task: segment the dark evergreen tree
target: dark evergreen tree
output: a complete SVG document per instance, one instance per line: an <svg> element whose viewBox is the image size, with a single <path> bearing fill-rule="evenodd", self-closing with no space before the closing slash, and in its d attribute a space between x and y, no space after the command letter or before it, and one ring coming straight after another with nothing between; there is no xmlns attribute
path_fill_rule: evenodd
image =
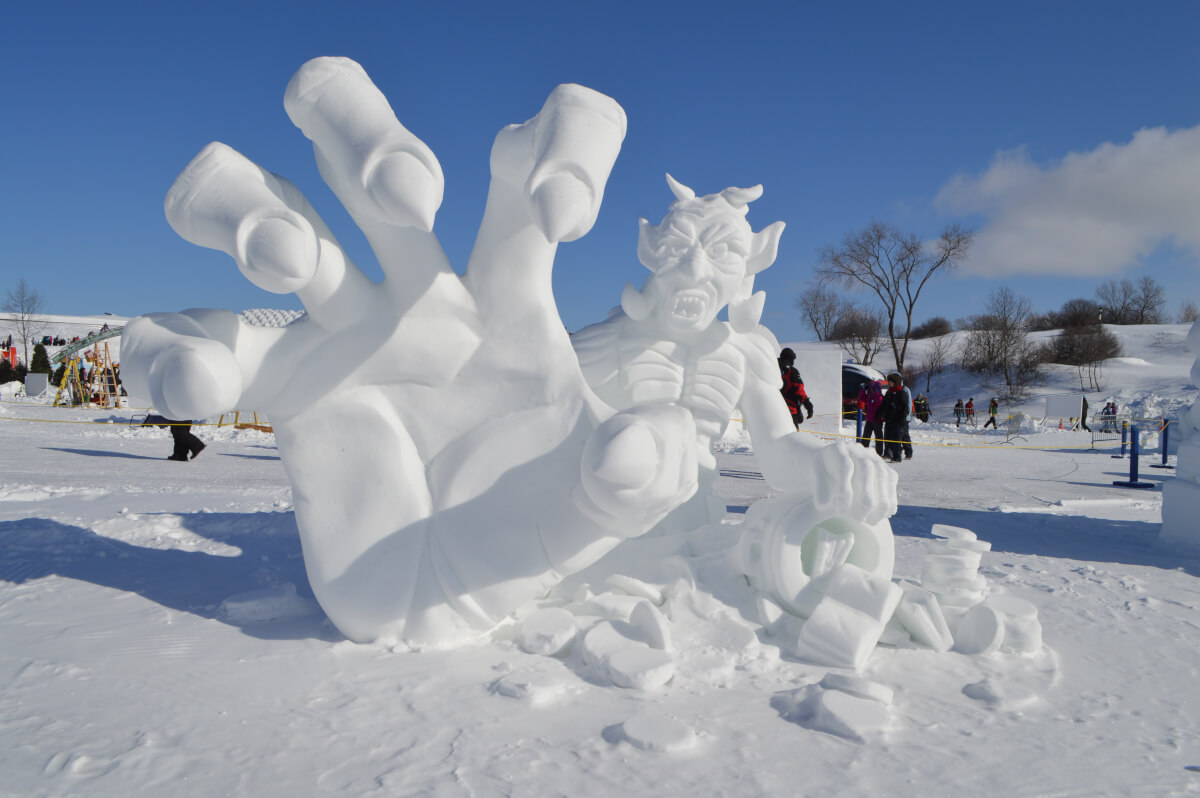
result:
<svg viewBox="0 0 1200 798"><path fill-rule="evenodd" d="M40 373L51 374L53 370L47 353L44 345L40 343L35 345L29 371L35 373Z"/></svg>
<svg viewBox="0 0 1200 798"><path fill-rule="evenodd" d="M59 365L52 375L50 379L51 384L57 387L61 385L65 375L66 369L65 363Z"/></svg>

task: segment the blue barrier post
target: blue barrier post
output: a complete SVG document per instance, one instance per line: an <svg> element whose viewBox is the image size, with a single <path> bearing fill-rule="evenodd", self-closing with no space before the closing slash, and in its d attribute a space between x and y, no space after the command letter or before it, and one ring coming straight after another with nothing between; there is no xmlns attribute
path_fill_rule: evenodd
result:
<svg viewBox="0 0 1200 798"><path fill-rule="evenodd" d="M1161 417L1160 422L1160 438L1161 460L1161 464L1151 464L1152 468L1172 469L1175 468L1167 463L1168 451L1168 437L1171 421Z"/></svg>
<svg viewBox="0 0 1200 798"><path fill-rule="evenodd" d="M1151 488L1155 487L1155 483L1143 482L1138 482L1138 472L1139 438L1137 426L1133 425L1130 429L1130 479L1127 481L1113 481L1113 486L1118 486L1136 488Z"/></svg>
<svg viewBox="0 0 1200 798"><path fill-rule="evenodd" d="M862 444L863 430L863 409L859 407L856 413L856 437L859 443Z"/></svg>

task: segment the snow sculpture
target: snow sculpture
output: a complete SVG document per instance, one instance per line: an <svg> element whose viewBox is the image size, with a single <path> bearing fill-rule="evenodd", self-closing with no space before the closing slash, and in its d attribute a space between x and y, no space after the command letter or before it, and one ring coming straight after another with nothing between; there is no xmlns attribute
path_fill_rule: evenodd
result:
<svg viewBox="0 0 1200 798"><path fill-rule="evenodd" d="M621 308L603 322L578 331L572 339L586 378L602 399L620 409L648 403L684 406L695 417L700 480L698 495L664 521L664 529L679 532L721 519L725 506L708 500L717 474L713 445L725 431L736 407L741 410L765 479L784 495L756 503L747 514L740 549L742 567L754 586L790 615L811 619L806 631L798 628L794 648L823 663L860 667L878 640L899 599L900 589L891 584L894 550L888 517L896 511L896 476L872 452L846 443L827 444L810 435L797 434L780 394L779 343L760 321L766 294L753 291L754 275L774 262L784 224L778 221L755 234L746 220L749 203L761 195L763 187L733 188L703 198L668 175L666 179L676 199L658 227L640 219L638 258L652 272L641 291L627 284L621 298ZM728 323L716 317L728 305Z"/></svg>
<svg viewBox="0 0 1200 798"><path fill-rule="evenodd" d="M1181 418L1179 426L1182 439L1178 445L1175 478L1163 483L1162 524L1157 542L1162 547L1200 550L1200 526L1195 522L1200 513L1200 402L1196 402ZM1190 351L1199 356L1190 370L1192 384L1200 384L1200 322L1196 322L1189 331L1187 341Z"/></svg>
<svg viewBox="0 0 1200 798"><path fill-rule="evenodd" d="M625 114L613 99L578 85L559 85L534 119L501 130L491 152L492 179L482 223L463 278L452 271L431 227L443 193L442 171L431 150L398 122L387 101L358 64L345 58L317 58L299 69L284 94L287 113L312 142L320 173L368 238L386 276L376 285L355 268L298 188L217 142L204 149L181 174L165 199L167 219L185 240L231 254L246 277L269 292L296 292L308 316L280 329L252 327L225 310L198 310L138 317L124 329L125 376L131 388L173 418L205 417L240 406L267 410L291 484L309 580L323 609L347 638L445 644L478 634L627 538L649 529L696 489L695 428L686 410L663 406L635 408L615 414L588 391L553 301L550 273L557 244L582 237L592 226L625 131Z"/></svg>
<svg viewBox="0 0 1200 798"><path fill-rule="evenodd" d="M740 408L765 478L773 487L799 501L809 501L822 517L844 516L874 526L896 512L896 474L861 447L844 444L828 445L809 435L798 435L780 396L779 342L760 322L766 292L753 292L754 276L774 262L784 222L776 222L755 234L746 220L749 203L761 196L762 187L732 188L701 198L668 175L666 180L676 198L658 227L639 219L638 258L651 273L641 291L627 283L621 297L621 307L605 321L580 330L571 339L588 382L602 399L618 409L647 404L677 405L690 411L696 423L700 481L698 496L670 516L671 527L680 531L722 518L725 506L710 506L711 486L717 475L712 447L725 431L735 408ZM890 527L879 543L890 550ZM716 317L728 305L728 323Z"/></svg>

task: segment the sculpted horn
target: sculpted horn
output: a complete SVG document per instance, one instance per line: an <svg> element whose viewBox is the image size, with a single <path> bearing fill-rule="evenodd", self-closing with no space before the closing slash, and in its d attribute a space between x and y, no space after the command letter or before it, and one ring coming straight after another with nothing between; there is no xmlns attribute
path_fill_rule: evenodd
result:
<svg viewBox="0 0 1200 798"><path fill-rule="evenodd" d="M733 207L743 211L747 210L748 203L758 199L763 194L763 186L761 184L746 188L728 187L721 192L721 196Z"/></svg>
<svg viewBox="0 0 1200 798"><path fill-rule="evenodd" d="M667 172L666 177L668 185L675 196L678 200L683 200L692 199L696 196L694 190L678 182Z"/></svg>

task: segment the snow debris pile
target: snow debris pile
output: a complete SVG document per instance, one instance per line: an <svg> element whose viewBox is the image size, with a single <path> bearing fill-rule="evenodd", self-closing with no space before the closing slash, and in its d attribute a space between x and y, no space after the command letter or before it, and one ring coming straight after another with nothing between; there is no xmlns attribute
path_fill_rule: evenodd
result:
<svg viewBox="0 0 1200 798"><path fill-rule="evenodd" d="M864 526L854 527L842 521L813 523L811 518L774 515L778 500L766 499L749 508L739 547L740 565L750 584L760 591L756 606L764 628L784 650L807 662L862 671L876 645L911 646L976 655L1000 650L1033 655L1042 649L1041 630L1035 606L1023 600L1006 596L988 597L988 583L978 570L982 554L991 547L969 530L936 523L930 531L938 539L930 545L920 583L892 581L890 563L881 567L878 531Z"/></svg>

